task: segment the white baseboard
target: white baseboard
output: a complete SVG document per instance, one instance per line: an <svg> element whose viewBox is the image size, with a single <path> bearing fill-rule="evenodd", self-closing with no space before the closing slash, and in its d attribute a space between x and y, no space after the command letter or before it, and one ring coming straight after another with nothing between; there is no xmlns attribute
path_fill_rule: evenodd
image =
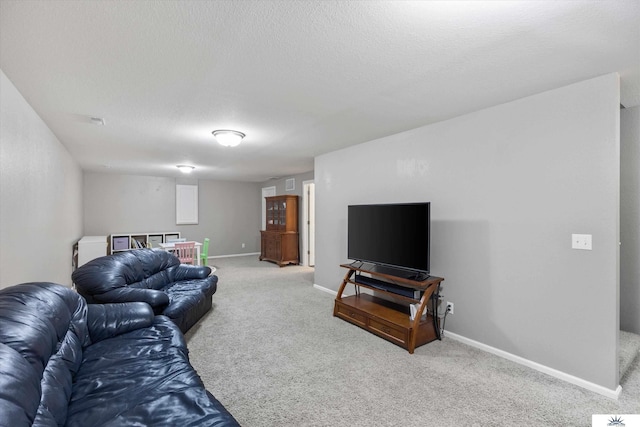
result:
<svg viewBox="0 0 640 427"><path fill-rule="evenodd" d="M610 389L552 368L493 347L451 332L446 331L445 336L452 339L493 354L514 362L528 367L562 380L594 392L612 399L617 400L621 394L622 388L619 384L615 390Z"/></svg>
<svg viewBox="0 0 640 427"><path fill-rule="evenodd" d="M336 295L337 297L337 291L315 284L312 286L317 289L330 294L335 297ZM347 297L353 295L354 295L354 293L351 293L343 291L342 297Z"/></svg>
<svg viewBox="0 0 640 427"><path fill-rule="evenodd" d="M563 372L512 354L507 352L462 336L448 331L446 331L446 336L457 341L496 355L554 377L594 392L617 401L623 388L619 385L615 390L610 389ZM314 283L313 287L319 290L336 296L338 292Z"/></svg>
<svg viewBox="0 0 640 427"><path fill-rule="evenodd" d="M326 292L332 294L334 297L337 296L337 291L332 290L328 288L315 284L314 283L313 287L324 292Z"/></svg>
<svg viewBox="0 0 640 427"><path fill-rule="evenodd" d="M224 258L233 257L247 256L251 256L260 255L260 252L256 252L254 253L250 253L232 254L224 255L210 256L206 259Z"/></svg>

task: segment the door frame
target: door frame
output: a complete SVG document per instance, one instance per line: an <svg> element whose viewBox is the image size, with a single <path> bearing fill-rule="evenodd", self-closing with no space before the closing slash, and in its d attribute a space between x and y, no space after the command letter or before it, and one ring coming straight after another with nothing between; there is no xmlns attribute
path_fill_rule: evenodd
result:
<svg viewBox="0 0 640 427"><path fill-rule="evenodd" d="M261 199L262 214L261 215L261 230L266 230L266 202L265 197L276 196L276 186L271 186L269 187L263 187L261 191L262 198Z"/></svg>
<svg viewBox="0 0 640 427"><path fill-rule="evenodd" d="M302 265L307 266L315 266L315 184L313 180L307 180L302 183L303 192L302 199L302 208L303 212L302 225Z"/></svg>

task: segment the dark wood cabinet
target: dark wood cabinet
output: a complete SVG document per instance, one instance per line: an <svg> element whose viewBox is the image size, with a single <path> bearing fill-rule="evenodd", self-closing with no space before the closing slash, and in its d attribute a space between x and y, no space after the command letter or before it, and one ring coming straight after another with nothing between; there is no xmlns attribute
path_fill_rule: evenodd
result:
<svg viewBox="0 0 640 427"><path fill-rule="evenodd" d="M280 266L299 263L299 244L298 221L298 196L292 195L285 195L281 196L266 197L266 230L261 231L261 251L260 260L265 260L277 263Z"/></svg>

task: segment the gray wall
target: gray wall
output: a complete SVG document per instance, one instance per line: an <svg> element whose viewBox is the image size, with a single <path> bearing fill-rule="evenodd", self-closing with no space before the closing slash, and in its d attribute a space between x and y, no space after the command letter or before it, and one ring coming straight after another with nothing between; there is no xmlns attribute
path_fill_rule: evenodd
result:
<svg viewBox="0 0 640 427"><path fill-rule="evenodd" d="M4 74L0 72L0 288L28 281L51 281L66 285L71 285L72 259L72 246L82 235L82 171L67 151Z"/></svg>
<svg viewBox="0 0 640 427"><path fill-rule="evenodd" d="M640 334L640 107L621 110L621 214L621 238L620 263L621 267L620 278L620 328L624 330Z"/></svg>
<svg viewBox="0 0 640 427"><path fill-rule="evenodd" d="M259 232L261 205L259 184L255 183L202 180L192 182L198 184L199 198L199 225L176 225L175 188L177 180L173 178L93 173L86 172L84 176L84 235L106 235L118 233L179 231L184 238L201 241L206 237L211 238L209 256L216 256L260 252L260 236ZM182 179L177 183L184 183Z"/></svg>
<svg viewBox="0 0 640 427"><path fill-rule="evenodd" d="M455 302L455 314L447 317L446 329L467 338L596 384L612 391L618 387L617 344L619 325L619 80L615 73L317 157L315 163L316 205L316 254L315 283L337 291L345 272L338 265L346 261L347 206L351 204L432 201L431 274L444 277L445 300ZM593 251L571 250L571 233L593 234Z"/></svg>
<svg viewBox="0 0 640 427"><path fill-rule="evenodd" d="M305 173L283 177L281 178L273 179L263 182L260 186L260 188L275 186L276 188L276 195L297 195L302 198L303 186L303 181L314 181L314 172L310 171ZM295 187L293 191L286 191L285 186L286 180L292 178L295 180Z"/></svg>

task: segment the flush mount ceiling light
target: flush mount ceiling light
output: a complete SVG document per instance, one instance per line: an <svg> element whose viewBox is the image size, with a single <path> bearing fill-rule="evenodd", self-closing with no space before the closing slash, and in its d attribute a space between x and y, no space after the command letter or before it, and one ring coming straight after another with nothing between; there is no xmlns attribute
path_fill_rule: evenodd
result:
<svg viewBox="0 0 640 427"><path fill-rule="evenodd" d="M188 165L177 165L177 168L183 173L187 174L192 172L195 168L194 166Z"/></svg>
<svg viewBox="0 0 640 427"><path fill-rule="evenodd" d="M241 132L232 130L216 130L212 132L217 142L224 146L229 147L234 147L240 144L240 143L245 136L245 134Z"/></svg>

